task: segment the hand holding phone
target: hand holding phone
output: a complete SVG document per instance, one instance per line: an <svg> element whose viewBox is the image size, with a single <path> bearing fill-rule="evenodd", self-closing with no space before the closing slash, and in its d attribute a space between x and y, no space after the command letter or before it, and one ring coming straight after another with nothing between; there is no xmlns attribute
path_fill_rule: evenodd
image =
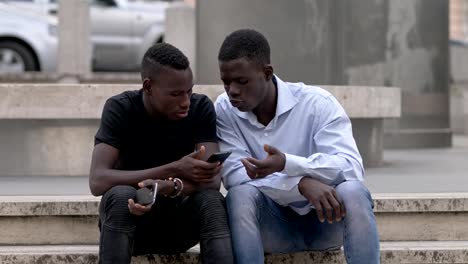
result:
<svg viewBox="0 0 468 264"><path fill-rule="evenodd" d="M176 175L181 179L191 181L195 183L210 183L214 181L219 174L222 167L218 164L224 162L227 157L232 153L228 152L226 153L224 152L216 153L210 156L206 161L202 158L204 155L204 147L202 146L199 151L196 151L190 154L185 156L179 160L173 163L174 174Z"/></svg>
<svg viewBox="0 0 468 264"><path fill-rule="evenodd" d="M226 151L228 152L220 152L212 154L207 160L207 162L211 163L220 162L218 163L223 163L229 156L232 152Z"/></svg>
<svg viewBox="0 0 468 264"><path fill-rule="evenodd" d="M147 205L152 205L155 201L157 193L157 184L155 181L155 183L148 185L137 190L136 195L136 203L146 206Z"/></svg>

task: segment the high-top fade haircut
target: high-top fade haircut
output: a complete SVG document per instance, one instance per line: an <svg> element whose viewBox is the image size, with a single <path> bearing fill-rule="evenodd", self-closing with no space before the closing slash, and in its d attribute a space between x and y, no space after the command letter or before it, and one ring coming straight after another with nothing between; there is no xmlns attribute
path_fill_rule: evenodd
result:
<svg viewBox="0 0 468 264"><path fill-rule="evenodd" d="M158 73L161 69L165 67L170 68L177 70L186 70L189 66L189 62L186 56L177 48L170 44L166 43L157 43L148 49L144 55L141 64L141 76L143 81L146 78L155 78Z"/></svg>
<svg viewBox="0 0 468 264"><path fill-rule="evenodd" d="M270 63L270 47L268 42L266 38L260 33L254 30L250 29L242 29L233 32L226 37L221 46L218 56L218 60L225 62L245 57L250 60L257 62L258 64L262 66Z"/></svg>

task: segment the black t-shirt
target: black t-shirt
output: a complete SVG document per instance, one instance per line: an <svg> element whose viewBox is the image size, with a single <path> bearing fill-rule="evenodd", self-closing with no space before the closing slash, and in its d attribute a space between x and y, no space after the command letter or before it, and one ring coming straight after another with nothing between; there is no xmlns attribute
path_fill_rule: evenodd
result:
<svg viewBox="0 0 468 264"><path fill-rule="evenodd" d="M141 170L163 165L177 160L195 150L195 144L205 142L217 142L216 127L216 115L213 104L206 95L195 94L191 95L191 103L188 116L180 120L175 121L165 120L156 120L149 115L143 106L143 90L127 91L112 97L106 101L102 115L100 127L95 137L95 145L105 143L119 149L119 158L115 168L123 170Z"/></svg>

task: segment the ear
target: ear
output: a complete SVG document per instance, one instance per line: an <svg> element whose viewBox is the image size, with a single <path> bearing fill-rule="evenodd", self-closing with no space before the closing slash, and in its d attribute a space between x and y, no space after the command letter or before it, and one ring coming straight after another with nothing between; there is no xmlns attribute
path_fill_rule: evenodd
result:
<svg viewBox="0 0 468 264"><path fill-rule="evenodd" d="M274 71L273 72L273 68L271 64L266 64L264 67L263 71L265 76L266 81L270 81L272 79Z"/></svg>
<svg viewBox="0 0 468 264"><path fill-rule="evenodd" d="M148 94L149 95L151 95L152 91L152 89L151 80L149 78L145 78L143 81L143 88L144 92Z"/></svg>

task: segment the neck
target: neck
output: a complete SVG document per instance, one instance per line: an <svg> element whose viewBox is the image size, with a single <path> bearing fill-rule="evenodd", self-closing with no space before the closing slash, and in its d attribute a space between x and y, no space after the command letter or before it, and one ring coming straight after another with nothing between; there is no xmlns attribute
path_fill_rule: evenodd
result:
<svg viewBox="0 0 468 264"><path fill-rule="evenodd" d="M270 81L267 88L267 93L263 101L252 111L257 117L258 122L264 125L265 126L267 126L274 117L276 113L277 103L277 89L273 82L274 81Z"/></svg>
<svg viewBox="0 0 468 264"><path fill-rule="evenodd" d="M143 91L143 94L142 99L145 110L151 118L156 119L161 119L161 117L157 112L153 111L153 108L149 99L145 93Z"/></svg>

